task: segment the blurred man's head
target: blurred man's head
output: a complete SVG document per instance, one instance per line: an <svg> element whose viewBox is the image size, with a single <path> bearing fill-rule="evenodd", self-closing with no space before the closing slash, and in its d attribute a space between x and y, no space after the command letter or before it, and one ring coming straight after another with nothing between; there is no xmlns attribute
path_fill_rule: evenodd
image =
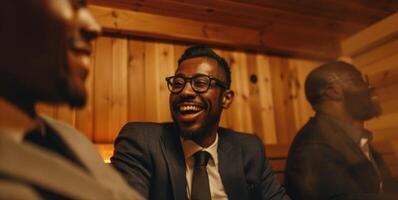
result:
<svg viewBox="0 0 398 200"><path fill-rule="evenodd" d="M0 9L0 53L2 57L0 61L0 95L6 98L30 98L34 101L65 102L73 106L83 106L86 100L86 92L84 82L87 76L91 50L91 41L99 35L100 28L85 6L85 1L79 0L20 0L16 1L6 1Z"/></svg>
<svg viewBox="0 0 398 200"><path fill-rule="evenodd" d="M187 49L178 61L179 64L174 76L167 78L168 85L170 92L170 108L173 119L181 131L184 138L191 139L197 139L203 137L207 134L213 134L217 129L221 114L223 108L228 108L232 101L234 93L230 89L231 79L229 67L223 58L219 56L209 48L202 46L195 46Z"/></svg>
<svg viewBox="0 0 398 200"><path fill-rule="evenodd" d="M372 87L369 84L367 77L365 76L352 65L341 61L335 61L320 66L312 71L308 76L305 83L305 91L307 99L317 112L321 104L328 102L341 103L346 113L353 119L362 121L370 119L381 114L381 109L378 103ZM323 109L328 109L327 107L323 107Z"/></svg>

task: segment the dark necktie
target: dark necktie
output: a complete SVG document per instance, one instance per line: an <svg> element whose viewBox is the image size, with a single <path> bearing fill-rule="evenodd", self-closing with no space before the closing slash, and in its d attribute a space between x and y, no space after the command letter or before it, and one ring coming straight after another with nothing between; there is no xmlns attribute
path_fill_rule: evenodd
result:
<svg viewBox="0 0 398 200"><path fill-rule="evenodd" d="M200 151L194 154L195 159L195 163L193 176L192 183L192 188L191 199L194 200L211 200L211 196L210 192L209 181L206 167L209 159L210 158L210 154L208 152L204 151Z"/></svg>

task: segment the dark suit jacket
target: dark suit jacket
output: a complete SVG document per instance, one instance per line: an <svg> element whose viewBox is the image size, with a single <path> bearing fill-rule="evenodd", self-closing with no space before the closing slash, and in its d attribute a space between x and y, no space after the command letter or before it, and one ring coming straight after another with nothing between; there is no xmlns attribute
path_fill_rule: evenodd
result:
<svg viewBox="0 0 398 200"><path fill-rule="evenodd" d="M121 173L132 187L149 199L176 200L187 200L185 166L184 156L178 132L175 126L171 123L128 123L122 129L115 143L115 152L111 159L112 163ZM218 130L219 136L218 152L219 164L219 170L226 193L230 200L261 199L289 199L286 195L284 190L276 180L271 168L270 163L265 157L264 148L262 143L256 136L245 134L239 134L230 130L221 128Z"/></svg>
<svg viewBox="0 0 398 200"><path fill-rule="evenodd" d="M333 120L323 115L318 114L307 123L298 133L290 149L285 174L285 185L288 193L292 199L302 200L323 199L359 199L363 200L368 199L398 199L398 196L379 195L379 176L375 168L362 151L357 143L346 133L344 129L336 125ZM370 151L379 169L381 177L384 182L384 189L385 193L396 193L398 188L386 166L381 156L370 146Z"/></svg>

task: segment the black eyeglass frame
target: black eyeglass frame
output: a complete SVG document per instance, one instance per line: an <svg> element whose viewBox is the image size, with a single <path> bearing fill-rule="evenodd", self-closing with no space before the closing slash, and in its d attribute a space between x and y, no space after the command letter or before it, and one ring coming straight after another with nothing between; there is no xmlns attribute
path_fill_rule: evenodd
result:
<svg viewBox="0 0 398 200"><path fill-rule="evenodd" d="M186 77L182 75L176 75L168 77L165 78L166 82L167 82L168 88L171 93L176 94L180 93L186 86L187 82L189 82L191 84L191 88L197 93L204 93L208 91L210 89L212 81L216 82L215 83L215 84L224 89L226 89L228 88L224 82L210 75L202 74L195 74L191 77ZM205 77L209 79L209 81L206 90L202 91L197 90L197 88L192 84L192 80L199 77ZM173 91L172 86L172 79L175 78L181 78L184 80L184 84L182 88L177 91Z"/></svg>

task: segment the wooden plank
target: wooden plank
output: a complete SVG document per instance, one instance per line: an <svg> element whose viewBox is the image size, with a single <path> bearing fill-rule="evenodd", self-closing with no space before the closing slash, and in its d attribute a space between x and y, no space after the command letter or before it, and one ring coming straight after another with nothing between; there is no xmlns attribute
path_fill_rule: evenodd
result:
<svg viewBox="0 0 398 200"><path fill-rule="evenodd" d="M257 31L243 28L209 23L203 23L192 20L187 20L174 17L170 17L117 9L90 5L89 9L100 25L107 29L133 33L141 35L145 35L158 36L162 38L177 39L175 38L186 39L194 41L207 41L224 44L243 45L258 45L260 41Z"/></svg>
<svg viewBox="0 0 398 200"><path fill-rule="evenodd" d="M394 39L390 41L385 43L384 44L371 49L370 50L363 53L355 56L354 59L354 63L357 67L361 68L363 66L369 65L373 63L375 63L387 57L398 53L398 39Z"/></svg>
<svg viewBox="0 0 398 200"><path fill-rule="evenodd" d="M275 172L273 173L284 172L286 165L286 159L273 159L275 160L270 160L272 169Z"/></svg>
<svg viewBox="0 0 398 200"><path fill-rule="evenodd" d="M294 112L292 101L292 97L290 93L290 78L289 66L287 60L282 58L274 57L270 57L271 74L271 78L272 84L274 105L275 111L275 118L277 134L277 139L278 143L290 143L296 133L295 128L294 119L294 115L291 114Z"/></svg>
<svg viewBox="0 0 398 200"><path fill-rule="evenodd" d="M380 105L382 109L382 113L385 114L389 114L398 112L398 100L396 99L387 99L380 102Z"/></svg>
<svg viewBox="0 0 398 200"><path fill-rule="evenodd" d="M397 127L398 113L393 113L391 114L383 115L379 117L366 122L365 124L367 128L371 130L376 129L378 129L390 127Z"/></svg>
<svg viewBox="0 0 398 200"><path fill-rule="evenodd" d="M198 1L193 0L177 1L158 0L152 1L134 1L131 3L124 3L121 1L113 1L108 3L102 0L96 0L92 3L99 5L126 9L143 12L163 15L189 19L205 22L211 22L223 24L250 28L255 29L262 29L265 25L276 24L282 24L286 26L291 26L295 28L309 29L315 34L338 34L342 32L348 32L354 30L358 30L375 21L374 18L371 22L365 23L364 18L360 18L360 23L347 20L351 15L341 16L341 12L333 17L320 17L323 15L310 15L305 12L291 12L266 6L257 6L246 2L238 2L221 0L217 1L206 0ZM326 33L332 26L336 31ZM340 17L347 17L342 20L337 19ZM315 9L306 9L309 10L317 10ZM183 12L188 10L190 12Z"/></svg>
<svg viewBox="0 0 398 200"><path fill-rule="evenodd" d="M347 39L346 39L341 42L341 46L343 55L350 56L354 56L368 50L373 48L390 40L398 35L398 13L396 13L382 20L377 23L370 26L362 31L361 31Z"/></svg>
<svg viewBox="0 0 398 200"><path fill-rule="evenodd" d="M234 101L231 108L236 109L236 111L233 117L235 117L234 124L239 124L240 126L235 128L235 130L250 133L253 131L252 126L252 122L250 105L249 100L249 89L248 80L249 78L247 70L246 55L242 52L232 52L230 59L231 65L231 70L233 90L235 90L235 94Z"/></svg>
<svg viewBox="0 0 398 200"><path fill-rule="evenodd" d="M268 57L261 55L256 55L257 68L258 80L260 104L260 109L256 111L261 113L261 119L260 123L262 124L263 128L263 142L266 144L273 144L277 143L277 137L275 117L274 101L273 96L274 96L272 86L273 88L271 77L271 68Z"/></svg>
<svg viewBox="0 0 398 200"><path fill-rule="evenodd" d="M376 73L369 76L370 84L377 88L383 88L390 87L396 85L398 85L398 65L397 67L391 68L387 70L379 72Z"/></svg>
<svg viewBox="0 0 398 200"><path fill-rule="evenodd" d="M290 144L272 144L270 145L265 145L265 149L266 155L269 159L280 159L287 158L289 150Z"/></svg>
<svg viewBox="0 0 398 200"><path fill-rule="evenodd" d="M107 142L109 135L109 129L110 102L111 98L110 94L111 88L112 78L109 74L112 66L112 38L105 37L101 37L96 40L95 61L96 65L94 69L94 121L93 126L94 134L93 138L94 142Z"/></svg>
<svg viewBox="0 0 398 200"><path fill-rule="evenodd" d="M318 67L320 63L312 61L304 60L293 59L289 59L289 65L291 73L291 90L292 100L294 112L295 121L295 125L296 132L308 121L310 117L314 115L314 112L311 106L308 102L305 95L305 81L308 75L314 68Z"/></svg>
<svg viewBox="0 0 398 200"><path fill-rule="evenodd" d="M128 112L128 121L145 121L146 117L145 113L146 103L145 99L143 95L145 92L145 44L146 42L134 40L129 40L128 45L129 60L128 67Z"/></svg>
<svg viewBox="0 0 398 200"><path fill-rule="evenodd" d="M391 154L395 153L394 149L392 147L390 142L388 141L383 141L379 142L373 142L372 145L377 151L378 153L383 154Z"/></svg>
<svg viewBox="0 0 398 200"><path fill-rule="evenodd" d="M164 122L172 121L171 116L169 105L169 99L170 93L168 89L167 88L167 84L165 80L165 78L174 74L176 64L174 60L175 58L173 45L169 44L162 43L158 43L157 46L158 49L156 57L159 59L158 65L159 63L159 75L158 73L159 84L158 89L159 87L159 121Z"/></svg>
<svg viewBox="0 0 398 200"><path fill-rule="evenodd" d="M265 7L269 7L278 10L283 10L287 12L298 13L304 13L307 15L316 16L321 19L326 18L332 18L336 20L343 20L348 22L362 24L366 25L367 24L372 23L378 20L380 16L388 15L396 10L398 5L397 2L392 1L347 1L333 0L311 1L306 1L286 0L282 1L278 0L252 0L248 1L236 0L231 1L243 2L254 5Z"/></svg>
<svg viewBox="0 0 398 200"><path fill-rule="evenodd" d="M264 130L265 126L263 122L262 109L260 94L258 69L257 60L257 56L256 54L248 53L246 57L247 61L247 68L249 83L249 102L251 113L252 125L253 133L255 133L263 142L264 143L266 142L265 137Z"/></svg>
<svg viewBox="0 0 398 200"><path fill-rule="evenodd" d="M398 91L398 85L390 85L392 86L387 86L379 88L376 87L376 91L377 97L379 102L382 103L386 101L390 101L397 100L398 98L398 93L395 91Z"/></svg>
<svg viewBox="0 0 398 200"><path fill-rule="evenodd" d="M389 127L374 129L372 129L373 134L374 142L380 142L389 141L393 140L398 139L398 135L397 132L398 126L391 126L393 127Z"/></svg>
<svg viewBox="0 0 398 200"><path fill-rule="evenodd" d="M127 78L128 52L127 54L128 47L126 38L116 39L112 39L112 66L110 70L111 74L110 102L109 107L109 120L108 118L109 127L107 135L106 140L101 142L113 142L119 132L121 127L127 122L127 110L128 112L127 103L128 92L127 89Z"/></svg>
<svg viewBox="0 0 398 200"><path fill-rule="evenodd" d="M156 43L147 43L145 46L145 90L144 96L146 104L145 103L146 120L148 121L159 122L160 118L159 110L160 102L159 104L160 98L160 91L159 87L160 83L159 76L159 67L157 55L158 48L156 48Z"/></svg>
<svg viewBox="0 0 398 200"><path fill-rule="evenodd" d="M376 73L382 72L392 68L398 68L398 64L396 61L398 58L398 53L394 53L394 54L389 55L380 60L380 61L372 63L368 65L361 66L360 68L362 72L367 74L370 76Z"/></svg>
<svg viewBox="0 0 398 200"><path fill-rule="evenodd" d="M178 18L144 13L120 9L90 5L89 8L93 15L99 23L107 31L141 36L184 41L198 43L215 44L236 47L243 49L249 49L300 56L320 58L326 59L335 58L339 52L335 47L322 43L319 45L311 40L311 43L306 43L322 49L302 48L303 43L300 40L306 40L306 36L297 38L287 43L285 41L289 37L283 37L277 40L274 37L270 38L265 34L269 32L255 29L244 28L231 25L225 25ZM296 45L290 46L290 42L297 43Z"/></svg>

